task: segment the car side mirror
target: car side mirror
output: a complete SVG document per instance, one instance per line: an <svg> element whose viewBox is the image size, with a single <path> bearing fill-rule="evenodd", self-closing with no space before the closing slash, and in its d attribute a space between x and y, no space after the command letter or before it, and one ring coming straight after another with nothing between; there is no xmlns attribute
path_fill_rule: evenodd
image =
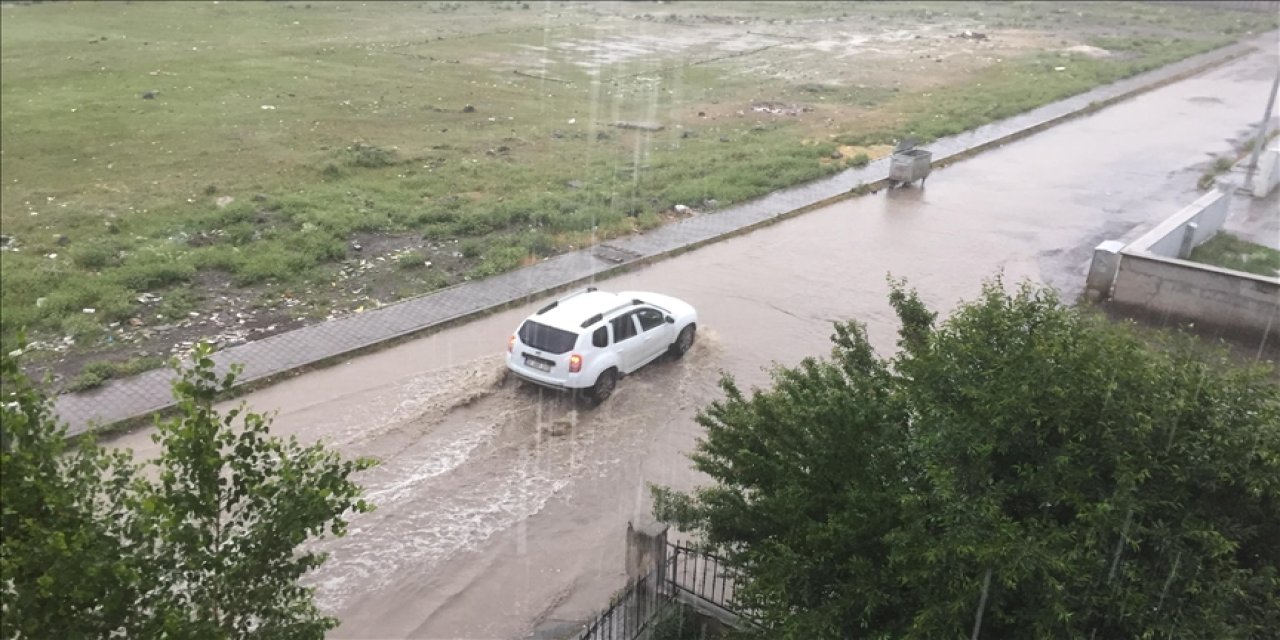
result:
<svg viewBox="0 0 1280 640"><path fill-rule="evenodd" d="M665 318L666 322L670 324L674 324L675 323L675 319L671 316L666 316Z"/></svg>

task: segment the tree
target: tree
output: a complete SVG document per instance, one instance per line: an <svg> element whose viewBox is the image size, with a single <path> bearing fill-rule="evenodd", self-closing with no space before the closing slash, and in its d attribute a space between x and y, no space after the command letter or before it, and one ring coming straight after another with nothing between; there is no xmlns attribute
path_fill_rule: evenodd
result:
<svg viewBox="0 0 1280 640"><path fill-rule="evenodd" d="M157 422L153 438L163 449L157 459L138 466L127 452L107 451L87 440L74 455L65 454L65 428L55 424L46 401L24 378L13 360L5 355L3 574L4 591L4 637L102 637L114 632L128 637L213 638L319 638L338 623L316 610L311 590L298 582L305 573L323 562L324 556L302 546L307 540L328 534L343 535L348 513L369 510L351 476L372 463L365 460L346 461L319 443L310 445L270 436L271 418L239 408L220 415L213 403L233 386L238 368L223 376L216 375L209 345L199 345L175 383L176 416Z"/></svg>
<svg viewBox="0 0 1280 640"><path fill-rule="evenodd" d="M140 586L135 563L129 562L128 541L117 534L127 511L122 498L133 481L135 468L125 452L107 452L86 439L71 447L64 428L54 420L44 397L29 383L12 356L0 357L0 388L4 398L0 413L0 587L3 596L0 620L0 638L96 638L105 637L129 617Z"/></svg>
<svg viewBox="0 0 1280 640"><path fill-rule="evenodd" d="M832 357L774 370L772 387L746 395L727 377L724 397L698 415L707 434L690 457L712 483L687 494L655 488L655 512L724 554L742 576L739 604L757 615L767 638L900 638L987 637L1119 638L1160 637L1262 638L1280 627L1280 391L1266 367L1238 365L1223 352L1207 355L1179 336L1152 337L1060 303L1052 291L1026 286L1009 295L997 279L942 323L900 282L889 299L902 321L898 352L891 360L877 357L858 323L837 324Z"/></svg>

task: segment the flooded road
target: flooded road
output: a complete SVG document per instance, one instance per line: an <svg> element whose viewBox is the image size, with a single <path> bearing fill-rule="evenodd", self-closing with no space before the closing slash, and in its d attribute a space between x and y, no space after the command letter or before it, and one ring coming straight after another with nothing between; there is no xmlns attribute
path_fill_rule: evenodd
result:
<svg viewBox="0 0 1280 640"><path fill-rule="evenodd" d="M770 363L790 364L828 351L832 322L854 318L864 323L881 354L892 353L896 324L888 304L886 276L906 277L927 302L944 311L978 292L983 279L1002 272L1007 282L1029 279L1055 286L1070 300L1080 292L1093 246L1168 216L1196 197L1195 180L1213 153L1222 153L1259 117L1277 61L1275 55L1254 55L933 173L926 187L882 192L841 203L599 283L600 288L653 290L684 298L700 310L699 341L683 361L653 364L621 382L615 396L596 410L577 410L557 396L504 382L500 355L512 330L541 300L529 300L529 305L272 386L246 398L256 410L279 409L276 431L330 442L349 455L373 455L382 463L359 478L378 510L355 519L347 538L320 543L332 559L310 578L322 607L344 620L333 638L523 638L542 630L542 638L590 615L623 583L623 534L627 523L649 512L648 482L689 488L699 481L684 457L699 436L694 413L718 397L717 380L726 371L746 386L767 384ZM151 446L145 433L134 433L117 440L145 454Z"/></svg>

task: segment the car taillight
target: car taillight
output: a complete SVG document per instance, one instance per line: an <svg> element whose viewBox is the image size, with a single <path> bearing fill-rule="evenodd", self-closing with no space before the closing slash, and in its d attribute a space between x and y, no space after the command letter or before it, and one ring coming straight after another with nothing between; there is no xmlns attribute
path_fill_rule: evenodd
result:
<svg viewBox="0 0 1280 640"><path fill-rule="evenodd" d="M516 335L512 335L509 340L508 347L508 351L509 353L513 352L514 347L517 339Z"/></svg>
<svg viewBox="0 0 1280 640"><path fill-rule="evenodd" d="M583 361L582 355L574 354L569 357L569 371L572 373L580 372Z"/></svg>

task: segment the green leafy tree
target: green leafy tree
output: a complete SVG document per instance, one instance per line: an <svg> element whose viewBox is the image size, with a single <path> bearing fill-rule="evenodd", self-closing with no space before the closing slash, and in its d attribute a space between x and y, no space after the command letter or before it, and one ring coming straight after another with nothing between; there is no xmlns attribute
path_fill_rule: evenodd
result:
<svg viewBox="0 0 1280 640"><path fill-rule="evenodd" d="M163 448L157 459L135 467L129 452L107 451L87 442L73 455L64 454L65 429L56 425L45 399L25 381L13 359L5 359L4 489L4 637L102 637L113 631L128 637L209 638L320 638L338 622L317 610L311 590L298 583L303 574L324 562L324 555L304 548L303 542L328 534L343 535L349 513L369 510L351 476L372 463L365 460L345 460L323 446L270 436L271 418L247 411L243 405L223 415L213 407L217 398L231 389L239 368L218 376L207 345L199 345L175 383L176 416L158 422L153 439ZM91 582L77 566L90 568Z"/></svg>
<svg viewBox="0 0 1280 640"><path fill-rule="evenodd" d="M107 452L85 439L77 446L67 442L66 429L54 420L44 397L27 381L14 358L4 354L0 363L0 392L4 401L0 410L0 587L4 599L0 609L0 636L7 638L104 638L128 618L138 595L139 577L129 556L128 542L119 533L128 525L129 513L122 499L132 482L135 468L126 452Z"/></svg>
<svg viewBox="0 0 1280 640"><path fill-rule="evenodd" d="M707 433L691 459L712 483L689 494L655 488L656 513L725 554L743 577L739 604L758 615L765 638L952 638L961 637L1146 638L1151 637L1266 638L1280 628L1280 393L1267 368L1240 366L1223 353L1206 354L1181 336L1152 337L1060 303L1052 291L1025 286L1009 295L997 279L941 324L912 291L895 283L890 300L902 322L898 352L891 360L877 357L857 323L837 325L831 358L775 370L772 387L746 395L728 378L723 383L726 396L698 416Z"/></svg>

